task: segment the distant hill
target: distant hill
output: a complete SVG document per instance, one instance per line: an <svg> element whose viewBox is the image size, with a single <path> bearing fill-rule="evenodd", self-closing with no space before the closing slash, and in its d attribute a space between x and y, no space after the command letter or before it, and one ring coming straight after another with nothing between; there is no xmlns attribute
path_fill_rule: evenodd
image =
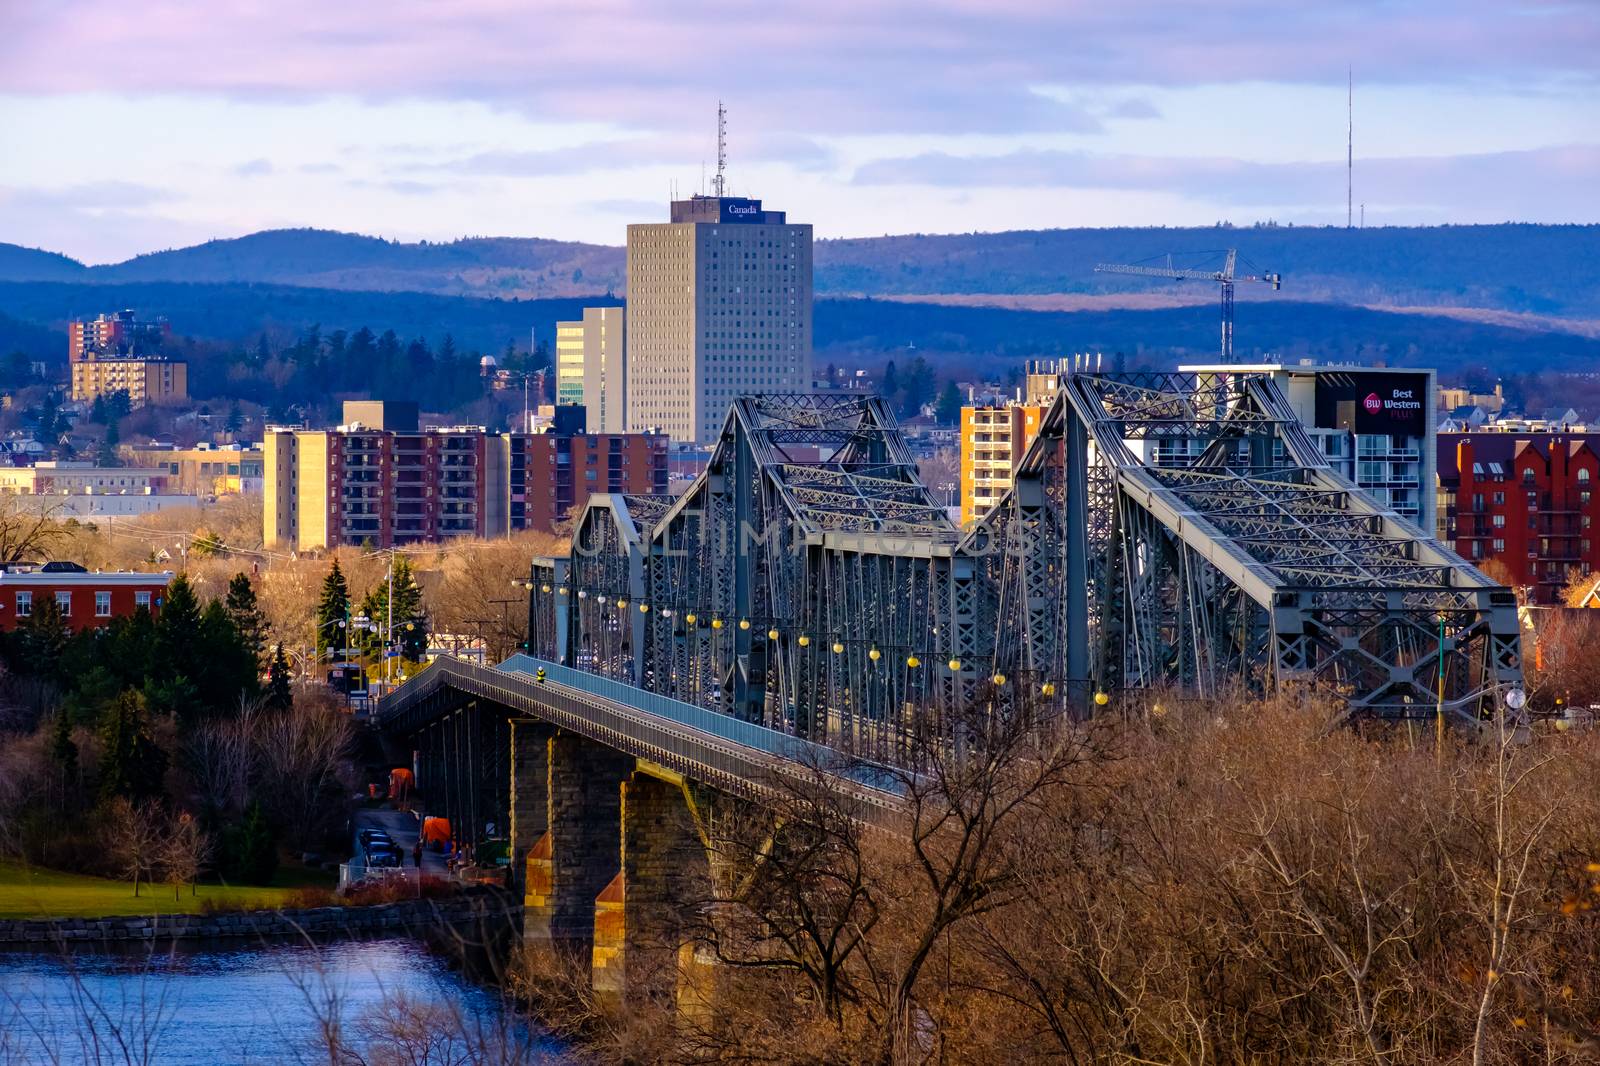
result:
<svg viewBox="0 0 1600 1066"><path fill-rule="evenodd" d="M315 322L325 333L337 329L394 329L403 340L421 336L436 344L449 333L459 350L499 353L509 342L526 349L531 329L548 344L557 320L575 317L596 299L500 300L412 293L386 293L254 284L186 284L155 282L122 285L0 282L0 355L16 346L40 359L64 360L65 339L58 324L96 307L133 307L148 315L166 315L186 337L249 345L264 332L286 342ZM944 373L1006 375L1026 358L1100 350L1109 360L1121 351L1131 364L1169 366L1186 359L1212 359L1215 352L1215 309L1210 304L1142 310L1036 311L831 297L816 302L816 364L872 365L921 353ZM1464 366L1503 365L1508 369L1589 369L1600 364L1600 339L1548 329L1530 329L1442 316L1283 300L1242 306L1237 316L1240 356L1340 359L1438 367L1447 374Z"/></svg>
<svg viewBox="0 0 1600 1066"><path fill-rule="evenodd" d="M87 276L89 269L77 261L57 253L10 244L0 243L0 281L65 281L82 280Z"/></svg>
<svg viewBox="0 0 1600 1066"><path fill-rule="evenodd" d="M1239 299L1308 300L1381 306L1439 306L1600 319L1600 226L1504 225L1486 226L1388 227L1353 230L1323 227L1061 229L988 234L914 235L818 241L815 251L817 293L823 295L1159 293L1205 301L1211 289L1204 283L1177 284L1093 273L1099 262L1134 262L1170 252L1182 255L1237 246L1255 265L1284 274L1284 293L1274 298L1257 286L1241 285ZM0 280L83 281L100 284L144 282L260 283L329 289L531 299L624 293L624 251L618 247L527 238L470 238L444 243L401 243L359 235L300 229L271 231L150 254L114 265L86 267L62 256L0 244Z"/></svg>

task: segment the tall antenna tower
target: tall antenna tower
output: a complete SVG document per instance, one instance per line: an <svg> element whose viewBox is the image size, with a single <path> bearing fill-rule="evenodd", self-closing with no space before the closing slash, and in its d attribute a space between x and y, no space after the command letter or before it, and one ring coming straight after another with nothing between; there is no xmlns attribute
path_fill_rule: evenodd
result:
<svg viewBox="0 0 1600 1066"><path fill-rule="evenodd" d="M725 196L726 142L726 110L723 104L719 99L717 115L717 159L716 172L713 182L713 194L719 198Z"/></svg>
<svg viewBox="0 0 1600 1066"><path fill-rule="evenodd" d="M1347 229L1353 228L1353 67L1348 67L1347 72Z"/></svg>

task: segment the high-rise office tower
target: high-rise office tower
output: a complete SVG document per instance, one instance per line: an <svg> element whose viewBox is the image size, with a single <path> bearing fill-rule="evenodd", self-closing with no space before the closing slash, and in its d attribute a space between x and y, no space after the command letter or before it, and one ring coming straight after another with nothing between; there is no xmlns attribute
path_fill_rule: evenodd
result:
<svg viewBox="0 0 1600 1066"><path fill-rule="evenodd" d="M557 322L557 405L579 404L586 408L586 428L589 433L623 433L627 427L624 307L590 307L584 309L582 320Z"/></svg>
<svg viewBox="0 0 1600 1066"><path fill-rule="evenodd" d="M627 257L627 384L628 428L633 431L660 430L677 442L710 443L718 437L732 399L743 394L809 391L811 386L812 312L812 226L788 223L784 212L763 210L761 201L734 196L698 196L671 203L671 222L629 225Z"/></svg>

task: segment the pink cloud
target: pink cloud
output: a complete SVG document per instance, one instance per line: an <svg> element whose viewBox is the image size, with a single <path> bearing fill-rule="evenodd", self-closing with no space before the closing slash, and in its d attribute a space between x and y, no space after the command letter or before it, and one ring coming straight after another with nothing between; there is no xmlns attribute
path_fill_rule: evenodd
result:
<svg viewBox="0 0 1600 1066"><path fill-rule="evenodd" d="M1591 5L1528 0L1369 0L1301 5L1274 0L1125 0L943 0L724 2L422 0L222 0L206 4L175 0L23 0L9 5L7 33L0 37L0 92L167 91L304 96L346 92L368 97L468 98L495 101L543 118L604 120L663 130L703 126L708 96L728 96L752 126L781 120L796 132L895 130L1093 130L1096 119L1083 109L1036 96L1033 86L1338 80L1354 56L1369 80L1464 83L1569 78L1593 82L1600 67L1600 21ZM67 55L97 57L91 62L64 62Z"/></svg>

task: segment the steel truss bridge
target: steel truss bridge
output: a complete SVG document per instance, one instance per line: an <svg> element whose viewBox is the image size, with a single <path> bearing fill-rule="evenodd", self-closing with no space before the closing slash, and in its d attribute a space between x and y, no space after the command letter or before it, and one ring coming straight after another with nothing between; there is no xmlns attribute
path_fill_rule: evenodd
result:
<svg viewBox="0 0 1600 1066"><path fill-rule="evenodd" d="M569 556L534 562L529 625L531 654L870 760L904 765L928 739L950 738L974 701L1087 715L1096 704L1136 689L1203 697L1288 690L1322 691L1359 717L1483 719L1521 675L1515 597L1330 468L1274 382L1247 373L1074 374L1068 378L997 507L978 523L959 529L918 477L915 460L880 398L825 394L736 399L708 465L682 496L594 495L577 522Z"/></svg>

